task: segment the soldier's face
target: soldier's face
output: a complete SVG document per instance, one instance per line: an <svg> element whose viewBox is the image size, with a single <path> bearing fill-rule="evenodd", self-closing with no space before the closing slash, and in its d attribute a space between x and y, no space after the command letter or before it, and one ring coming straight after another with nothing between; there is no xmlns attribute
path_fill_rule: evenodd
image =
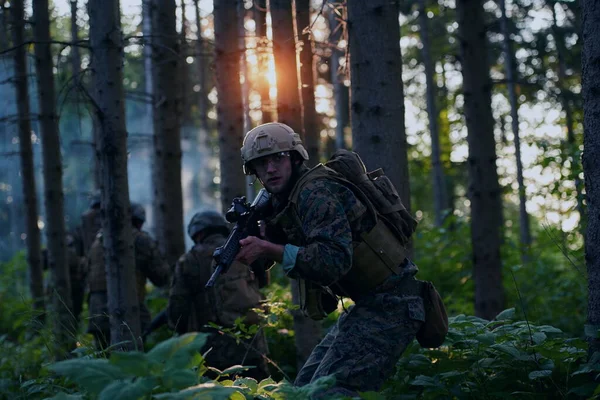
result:
<svg viewBox="0 0 600 400"><path fill-rule="evenodd" d="M292 166L290 154L289 152L281 152L278 153L259 158L253 162L253 167L256 172L257 176L263 185L270 193L275 194L281 193L286 189L287 185L291 178L292 172Z"/></svg>

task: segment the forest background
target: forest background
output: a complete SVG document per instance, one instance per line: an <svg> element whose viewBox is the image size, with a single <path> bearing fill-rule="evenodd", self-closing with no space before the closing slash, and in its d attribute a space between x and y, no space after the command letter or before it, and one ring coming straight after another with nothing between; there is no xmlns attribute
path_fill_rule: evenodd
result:
<svg viewBox="0 0 600 400"><path fill-rule="evenodd" d="M123 102L125 106L127 177L129 198L144 205L149 217L145 228L154 234L171 264L192 244L182 233L193 213L204 208L225 209L234 195L252 196L258 185L248 185L241 172L239 149L244 132L262 122L282 120L302 132L313 161L326 161L337 148L357 149L370 169L383 166L420 224L412 242L420 279L433 281L445 300L452 322L447 343L440 349L409 348L383 391L363 396L482 397L591 397L599 393L595 358L589 358L586 337L597 337L594 321L588 321L588 275L585 258L587 208L583 169L582 22L581 1L521 0L507 2L459 0L389 2L223 1L137 1L121 1ZM218 381L207 381L194 351L201 345L202 336L172 338L166 326L151 335L145 352L107 354L94 352L83 328L65 333L48 322L62 312L53 295L46 298L47 308L41 307L35 293L55 279L48 270L36 276L34 235L41 233L41 246L52 252L52 215L61 214L65 232L75 230L93 192L105 186L101 172L103 129L96 119L95 81L104 65L92 62L90 19L103 14L79 0L25 3L23 18L17 18L21 1L0 1L0 261L0 393L8 398L53 397L184 398L207 395L217 398L306 396L314 387L295 389L281 380L293 378L308 346L336 319L343 306L320 326L311 326L313 337L302 337L289 311L293 303L287 280L275 267L272 283L264 292L272 308L263 325L271 348L273 381L228 380L235 370L224 372ZM39 79L45 66L52 72L61 178L56 180L48 172L49 148L44 149L44 83ZM356 66L381 57L394 66L371 81ZM41 41L35 30L36 8L49 10L49 38ZM72 360L56 362L65 334L77 345ZM153 289L148 300L154 315L167 304L163 292ZM64 200L60 213L47 195L57 188L47 183L59 184ZM31 139L31 174L25 173L23 142ZM20 50L25 50L26 68L14 63ZM29 112L23 114L21 93L28 93ZM159 58L170 60L171 71L156 65ZM396 119L380 118L391 105ZM43 58L41 44L47 44L52 57ZM248 335L243 326L230 334ZM24 120L32 124L23 136Z"/></svg>

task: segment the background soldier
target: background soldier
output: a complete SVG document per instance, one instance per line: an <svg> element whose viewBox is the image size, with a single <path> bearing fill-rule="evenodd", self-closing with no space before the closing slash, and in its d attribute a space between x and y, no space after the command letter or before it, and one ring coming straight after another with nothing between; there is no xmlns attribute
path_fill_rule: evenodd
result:
<svg viewBox="0 0 600 400"><path fill-rule="evenodd" d="M151 318L150 312L145 304L146 288L146 279L150 279L153 284L160 287L169 284L170 271L168 265L159 252L157 244L148 233L141 230L146 217L144 208L140 204L132 203L131 210L136 268L136 286L140 311L140 319L142 331L149 325ZM102 232L100 231L92 245L89 254L89 278L90 284L88 333L93 333L97 348L102 349L106 348L110 342L110 327L108 313L108 305L106 279L102 240Z"/></svg>
<svg viewBox="0 0 600 400"><path fill-rule="evenodd" d="M236 364L257 366L242 374L261 381L269 375L266 363L262 355L267 353L266 341L262 329L250 340L237 343L235 339L215 329L205 326L210 322L226 327L232 327L238 317L244 318L244 324L248 326L259 322L258 315L251 309L260 307L261 295L259 291L259 282L267 279L257 277L251 268L238 262L234 262L226 274L222 275L213 288L206 289L205 285L213 272L213 253L216 247L223 245L229 232L229 228L223 216L215 211L204 211L194 215L188 226L188 234L195 244L189 252L180 257L177 263L169 297L168 312L169 325L180 334L193 331L199 331L212 334L203 351L213 348L206 356L206 364L221 370Z"/></svg>
<svg viewBox="0 0 600 400"><path fill-rule="evenodd" d="M355 396L358 391L378 390L391 373L398 359L406 347L414 338L425 320L425 312L420 286L414 278L418 268L405 257L404 246L389 230L367 202L359 201L359 193L339 174L321 164L310 170L302 163L309 158L299 136L288 126L277 122L259 126L248 132L241 150L246 174L255 174L267 190L271 193L275 215L266 222L269 241L253 236L239 241L242 246L238 258L241 262L250 263L262 256L280 262L287 275L298 280L305 287L328 287L336 294L352 298L356 304L342 315L336 324L314 350L297 376L295 384L302 386L324 376L335 374L338 386L324 396L336 393ZM303 310L320 300L321 294L312 301L304 300Z"/></svg>

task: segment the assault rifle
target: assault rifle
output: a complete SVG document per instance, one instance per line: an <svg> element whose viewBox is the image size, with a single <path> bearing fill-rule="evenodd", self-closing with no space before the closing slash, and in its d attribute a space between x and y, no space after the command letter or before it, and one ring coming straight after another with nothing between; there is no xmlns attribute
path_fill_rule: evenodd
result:
<svg viewBox="0 0 600 400"><path fill-rule="evenodd" d="M216 267L205 287L208 288L213 287L219 276L227 271L235 259L240 249L239 241L249 236L259 236L260 232L258 222L266 217L268 213L270 202L270 195L265 189L261 189L254 200L251 205L247 202L245 197L240 197L234 198L231 207L226 213L225 217L228 222L232 223L236 223L223 246L219 247L214 251L213 256Z"/></svg>

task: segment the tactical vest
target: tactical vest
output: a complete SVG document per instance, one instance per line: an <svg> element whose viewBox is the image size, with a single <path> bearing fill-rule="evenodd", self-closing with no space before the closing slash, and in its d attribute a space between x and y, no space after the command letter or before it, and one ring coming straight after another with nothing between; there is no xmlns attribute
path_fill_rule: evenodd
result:
<svg viewBox="0 0 600 400"><path fill-rule="evenodd" d="M355 299L379 285L393 274L400 274L402 270L402 265L406 257L406 248L393 233L364 193L341 175L326 166L320 164L301 176L289 195L287 207L268 223L276 224L284 231L288 243L298 246L305 246L305 237L297 210L297 204L300 193L307 183L319 179L327 179L335 181L349 188L368 211L376 222L375 226L368 232L359 232L357 236L361 239L353 244L352 268L344 277L329 287L335 294ZM300 292L305 294L305 305L315 301L310 298L310 292L315 290L314 286L301 282Z"/></svg>

